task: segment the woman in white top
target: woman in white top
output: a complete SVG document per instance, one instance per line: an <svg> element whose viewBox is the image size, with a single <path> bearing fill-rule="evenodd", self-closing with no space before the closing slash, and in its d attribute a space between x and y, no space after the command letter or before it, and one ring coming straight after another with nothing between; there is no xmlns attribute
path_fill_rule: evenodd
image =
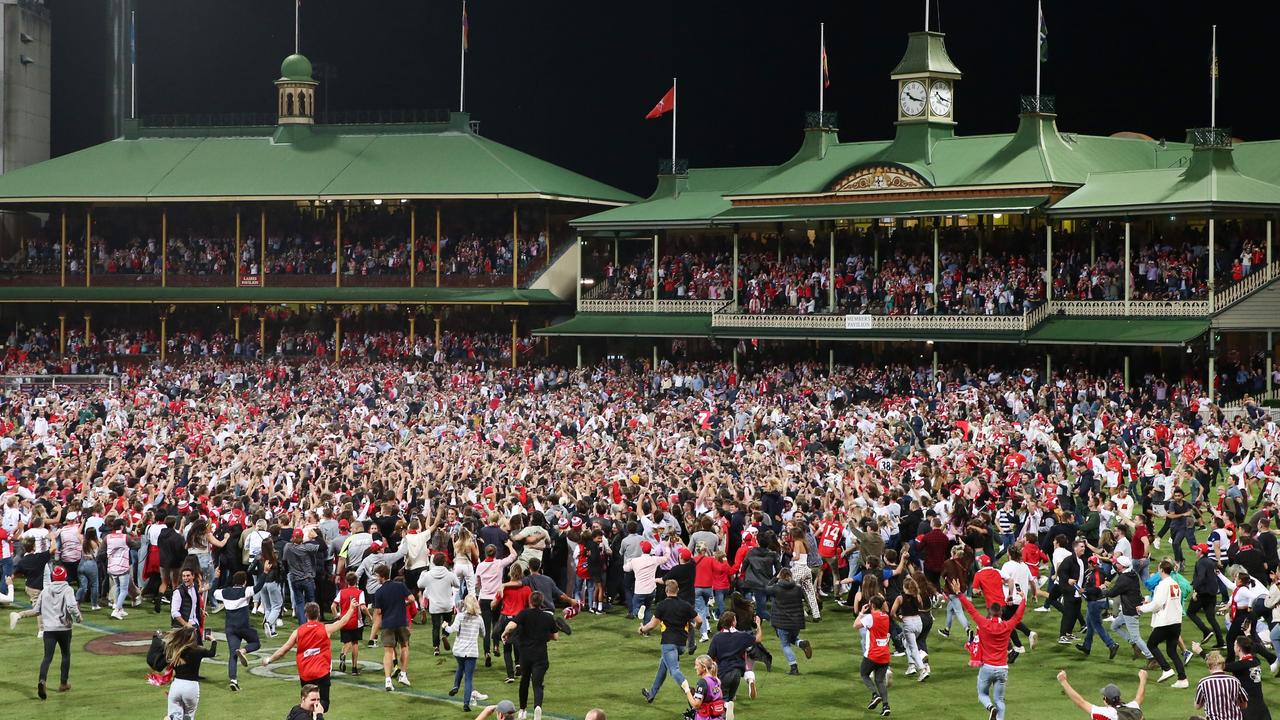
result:
<svg viewBox="0 0 1280 720"><path fill-rule="evenodd" d="M1183 616L1180 587L1172 577L1173 569L1172 561L1165 559L1159 565L1160 580L1156 586L1150 601L1138 607L1139 612L1152 612L1152 631L1146 642L1154 658L1163 671L1157 682L1162 682L1177 674L1177 681L1170 686L1174 688L1185 688L1189 686L1178 646ZM1173 663L1172 669L1159 648L1162 642Z"/></svg>
<svg viewBox="0 0 1280 720"><path fill-rule="evenodd" d="M505 558L497 559L497 547L491 544L485 547L485 559L476 567L477 594L484 622L485 658L485 667L491 667L491 655L502 652L492 631L494 622L498 618L492 603L502 583L506 568L516 561L517 555L511 542L507 540L507 552Z"/></svg>
<svg viewBox="0 0 1280 720"><path fill-rule="evenodd" d="M455 600L455 605L460 603L463 597L476 594L477 586L475 567L479 560L478 550L472 534L466 527L460 527L453 543L453 570L458 579L458 588Z"/></svg>

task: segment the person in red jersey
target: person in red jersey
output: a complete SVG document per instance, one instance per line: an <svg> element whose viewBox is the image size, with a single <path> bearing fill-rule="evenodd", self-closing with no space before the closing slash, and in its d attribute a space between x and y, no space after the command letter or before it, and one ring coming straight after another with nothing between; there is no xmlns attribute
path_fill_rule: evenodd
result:
<svg viewBox="0 0 1280 720"><path fill-rule="evenodd" d="M861 680L873 695L867 709L873 709L882 704L881 716L890 716L887 677L891 656L889 641L889 632L890 624L885 601L882 596L877 595L870 598L861 610L855 621L855 625L862 635L863 655L860 671Z"/></svg>
<svg viewBox="0 0 1280 720"><path fill-rule="evenodd" d="M977 629L981 663L978 679L978 698L989 714L989 720L1005 720L1004 690L1008 680L1008 658L1010 638L1025 612L1026 603L1021 603L1011 618L1002 620L1003 604L997 600L988 599L988 617L983 617L963 593L959 581L953 580L950 586L951 594L959 597L961 603Z"/></svg>
<svg viewBox="0 0 1280 720"><path fill-rule="evenodd" d="M345 585L333 602L333 611L335 616L344 616L352 605L356 606L356 611L340 631L340 640L342 644L339 661L339 672L345 672L348 651L351 657L351 675L359 675L358 654L364 631L366 617L369 612L367 608L367 599L364 592L358 585L355 572L347 572Z"/></svg>
<svg viewBox="0 0 1280 720"><path fill-rule="evenodd" d="M300 683L304 685L313 684L319 689L322 712L330 711L331 657L330 638L350 621L356 610L356 604L351 604L344 615L334 622L326 624L319 622L320 608L316 602L309 602L303 607L307 621L292 632L288 640L269 657L262 659L261 663L264 667L274 662L291 650L296 648L296 662Z"/></svg>

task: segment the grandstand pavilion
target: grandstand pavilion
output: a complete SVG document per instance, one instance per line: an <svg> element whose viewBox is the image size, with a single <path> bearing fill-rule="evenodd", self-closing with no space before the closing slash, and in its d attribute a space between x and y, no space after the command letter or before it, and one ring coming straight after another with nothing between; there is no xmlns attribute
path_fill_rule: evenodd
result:
<svg viewBox="0 0 1280 720"><path fill-rule="evenodd" d="M479 317L502 332L509 322L513 343L532 323L547 324L550 310L572 299L577 248L567 221L636 200L634 196L483 137L466 113L355 113L327 117L316 111L311 62L296 53L282 62L276 112L268 116L160 117L128 122L124 137L0 176L0 209L18 216L22 230L2 248L7 263L0 275L0 312L18 322L57 317L59 344L65 351L69 324L88 337L95 317L118 316L121 304L137 307L126 314L134 321L156 325L159 355L165 354L165 334L183 326L222 326L263 348L272 348L273 323L284 318L333 331L338 355L344 317L391 318L415 336L419 315L434 322L435 341L452 313L464 324ZM442 238L479 234L495 237L503 261L480 268L441 259ZM234 247L230 262L193 274L179 262L178 237L218 236ZM404 246L394 268L351 267L352 245L386 246L391 238ZM142 268L116 267L115 256L138 238L151 238L155 260ZM31 262L41 241L50 255Z"/></svg>
<svg viewBox="0 0 1280 720"><path fill-rule="evenodd" d="M770 167L690 168L682 161L666 162L651 197L573 221L584 247L576 316L535 334L579 338L684 338L692 345L707 340L735 346L734 357L770 341L806 341L825 360L837 361L897 347L938 363L939 353L1016 353L1047 368L1068 357L1124 366L1125 378L1143 368L1200 380L1215 376L1215 357L1265 353L1269 391L1280 298L1272 252L1274 216L1280 208L1280 141L1240 142L1218 127L1195 129L1173 142L1127 133L1091 136L1060 131L1052 97L1023 97L1012 133L970 136L958 134L961 71L950 59L941 32L913 32L901 60L891 72L898 120L891 140L841 142L832 113L809 113L800 148L789 161ZM985 257L1008 257L1028 265L1039 288L1008 312L966 312L944 299L947 253L981 265ZM858 278L865 284L901 253L932 269L924 299L914 308L889 310L876 298L847 302L836 296L856 257L873 269ZM1144 247L1155 257L1162 246L1189 247L1195 261L1181 280L1125 276L1106 292L1080 292L1064 257L1087 269L1106 257L1131 268ZM744 294L754 276L743 267L747 256L767 276L775 255L778 266L795 256L806 258L821 290L806 313L802 301L751 309ZM730 260L732 276L719 294L675 296L659 274L664 256L689 250L717 248ZM619 291L618 268L642 267L653 276ZM1243 252L1251 264L1246 274L1232 267Z"/></svg>

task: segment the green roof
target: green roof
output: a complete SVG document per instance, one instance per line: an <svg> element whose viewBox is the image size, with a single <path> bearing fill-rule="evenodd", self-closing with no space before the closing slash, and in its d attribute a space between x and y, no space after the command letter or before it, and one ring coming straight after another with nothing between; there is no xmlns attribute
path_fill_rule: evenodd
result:
<svg viewBox="0 0 1280 720"><path fill-rule="evenodd" d="M75 202L137 202L217 200L298 200L399 198L558 199L603 204L630 203L637 197L470 132L466 115L457 112L448 123L293 126L279 132L275 126L157 130L142 130L122 138L0 175L0 203Z"/></svg>
<svg viewBox="0 0 1280 720"><path fill-rule="evenodd" d="M1026 213L1045 204L1049 200L1047 195L1030 195L1032 196L953 198L918 200L850 202L832 203L738 206L719 214L714 220L717 225L725 224L774 221L800 221L834 219L927 216L991 213Z"/></svg>
<svg viewBox="0 0 1280 720"><path fill-rule="evenodd" d="M583 229L612 229L649 228L657 226L709 226L711 219L732 205L723 195L735 188L756 181L772 168L768 167L744 167L736 168L690 169L687 175L673 176L669 175L661 176L654 192L648 199L633 204L604 211L572 222L576 226Z"/></svg>
<svg viewBox="0 0 1280 720"><path fill-rule="evenodd" d="M1055 205L1049 213L1058 216L1094 216L1108 213L1134 215L1180 212L1208 212L1214 210L1280 210L1280 187L1242 173L1235 164L1231 147L1196 149L1186 168L1091 174L1084 186Z"/></svg>
<svg viewBox="0 0 1280 720"><path fill-rule="evenodd" d="M533 304L563 302L546 289L479 288L295 287L263 287L230 287L0 287L0 303L234 303L380 304Z"/></svg>
<svg viewBox="0 0 1280 720"><path fill-rule="evenodd" d="M312 63L305 56L295 53L285 58L281 65L281 80L300 82L314 82L312 75Z"/></svg>
<svg viewBox="0 0 1280 720"><path fill-rule="evenodd" d="M546 328L533 329L533 334L541 336L634 337L711 337L711 315L581 313L566 321Z"/></svg>
<svg viewBox="0 0 1280 720"><path fill-rule="evenodd" d="M1208 319L1100 318L1073 318L1051 317L1027 335L1026 342L1048 344L1152 345L1181 345L1203 334L1209 327Z"/></svg>
<svg viewBox="0 0 1280 720"><path fill-rule="evenodd" d="M945 34L937 32L920 31L909 34L907 47L903 57L891 73L892 76L928 73L958 77L962 74L950 58L945 46Z"/></svg>

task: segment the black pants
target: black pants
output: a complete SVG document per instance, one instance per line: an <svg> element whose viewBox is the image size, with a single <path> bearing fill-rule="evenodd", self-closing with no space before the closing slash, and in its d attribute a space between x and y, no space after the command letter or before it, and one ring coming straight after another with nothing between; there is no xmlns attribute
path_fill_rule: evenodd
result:
<svg viewBox="0 0 1280 720"><path fill-rule="evenodd" d="M67 630L45 630L43 635L44 653L39 672L39 681L44 682L47 678L48 670L53 658L55 645L61 652L60 681L64 685L68 683L71 660L71 642L72 630Z"/></svg>
<svg viewBox="0 0 1280 720"><path fill-rule="evenodd" d="M1010 638L1011 646L1015 648L1020 648L1024 646L1018 634L1020 632L1030 635L1031 630L1024 622L1020 622L1011 633ZM1020 606L1011 604L1005 604L1001 611L1001 619L1006 621L1012 619Z"/></svg>
<svg viewBox="0 0 1280 720"><path fill-rule="evenodd" d="M722 697L725 702L730 702L734 701L742 678L743 672L735 668L720 673L719 677L721 684Z"/></svg>
<svg viewBox="0 0 1280 720"><path fill-rule="evenodd" d="M479 602L484 625L483 634L483 642L482 646L484 654L488 655L491 654L491 649L496 650L497 643L494 639L493 624L495 619L494 610L492 606L493 600L489 599L481 599Z"/></svg>
<svg viewBox="0 0 1280 720"><path fill-rule="evenodd" d="M522 659L519 694L519 708L524 711L528 705L528 696L530 685L532 685L534 694L534 706L539 707L543 705L545 675L549 667L549 660L545 654L540 657Z"/></svg>
<svg viewBox="0 0 1280 720"><path fill-rule="evenodd" d="M1170 670L1170 665L1159 647L1162 642L1171 660L1179 680L1186 679L1186 673L1178 647L1181 625L1176 624L1157 627L1153 629L1147 640L1148 647L1156 661L1163 670Z"/></svg>
<svg viewBox="0 0 1280 720"><path fill-rule="evenodd" d="M1226 642L1228 653L1227 662L1235 661L1236 657L1235 652L1235 640L1242 635L1252 638L1253 649L1256 654L1266 659L1268 663L1273 663L1276 659L1274 652L1268 650L1262 643L1256 632L1256 618L1253 612L1249 610L1238 608L1235 616L1231 623L1227 633Z"/></svg>
<svg viewBox="0 0 1280 720"><path fill-rule="evenodd" d="M507 642L503 644L503 655L507 677L516 677L514 664L520 661L519 652L514 642ZM497 637L501 638L502 630L506 628L508 624L513 618L510 616L500 615L498 625L499 630L496 633Z"/></svg>
<svg viewBox="0 0 1280 720"><path fill-rule="evenodd" d="M1063 587L1064 596L1062 600L1062 619L1060 623L1060 636L1068 635L1073 631L1077 622L1081 625L1085 625L1081 612L1081 599L1074 596L1074 589L1067 587Z"/></svg>
<svg viewBox="0 0 1280 720"><path fill-rule="evenodd" d="M451 613L446 612L444 613L430 613L431 618L433 647L438 650L440 646L440 639L442 627L449 622L449 617Z"/></svg>
<svg viewBox="0 0 1280 720"><path fill-rule="evenodd" d="M237 652L244 641L246 653L252 653L260 649L261 645L257 630L250 626L243 627L225 627L229 654L228 659L228 670L229 680L237 680L238 662Z"/></svg>
<svg viewBox="0 0 1280 720"><path fill-rule="evenodd" d="M328 713L331 709L330 702L330 697L331 675L327 674L322 677L306 681L300 680L300 685L304 686L310 684L314 685L319 689L320 701L324 712Z"/></svg>
<svg viewBox="0 0 1280 720"><path fill-rule="evenodd" d="M1223 632L1217 620L1215 611L1217 594L1213 593L1196 592L1188 606L1187 614L1198 629L1205 634L1213 633L1216 644L1223 644ZM1207 627L1198 615L1202 610L1208 621Z"/></svg>
<svg viewBox="0 0 1280 720"><path fill-rule="evenodd" d="M917 646L922 653L928 654L927 639L933 626L933 618L930 612L920 612L922 627L921 631L917 637Z"/></svg>

